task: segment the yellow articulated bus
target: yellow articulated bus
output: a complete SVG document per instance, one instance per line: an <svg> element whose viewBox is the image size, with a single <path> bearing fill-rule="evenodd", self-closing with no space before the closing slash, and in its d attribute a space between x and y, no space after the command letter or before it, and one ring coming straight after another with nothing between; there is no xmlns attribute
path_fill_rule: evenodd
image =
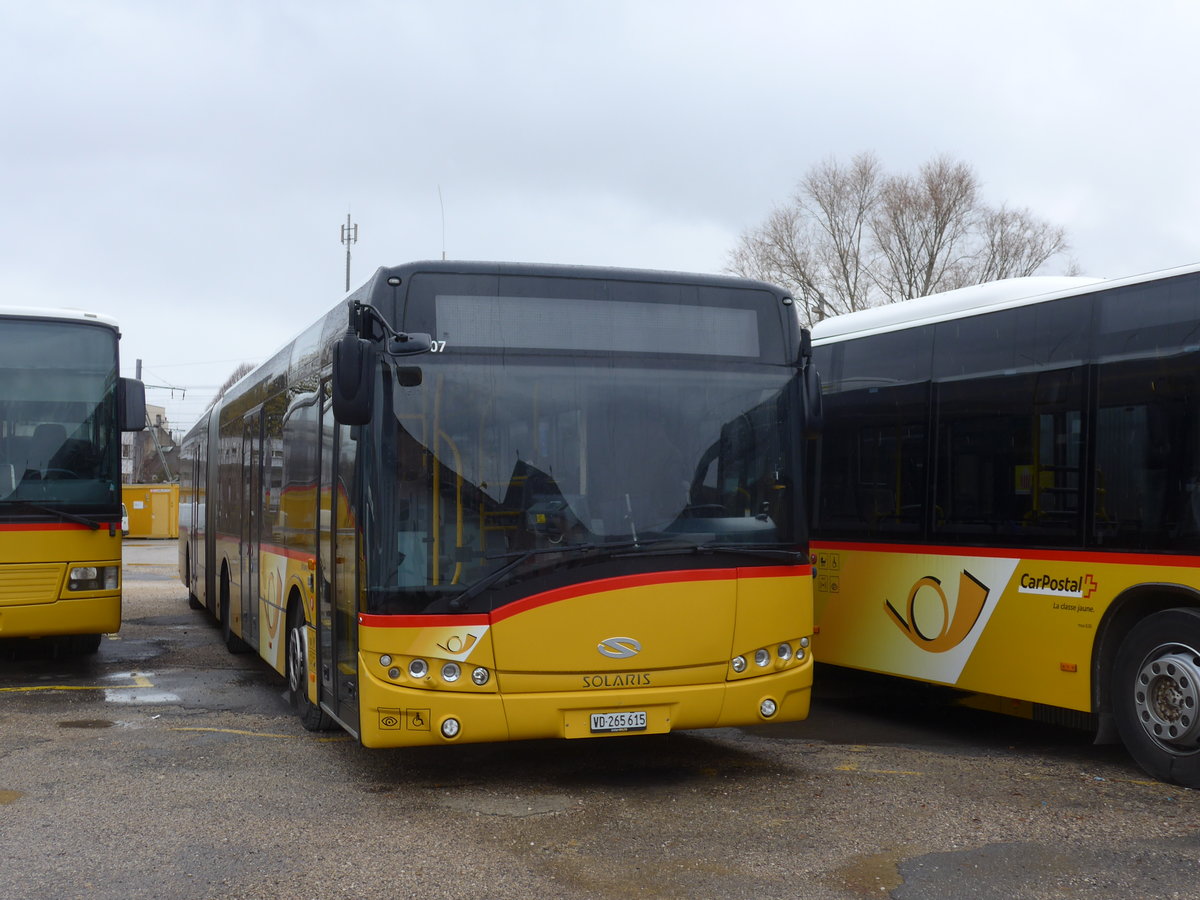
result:
<svg viewBox="0 0 1200 900"><path fill-rule="evenodd" d="M826 421L812 494L818 660L945 685L976 694L970 702L1047 721L1095 727L1098 740L1121 739L1144 770L1163 780L1200 788L1200 266L1117 280L1031 278L1002 281L827 320L814 328L814 359L823 376Z"/></svg>
<svg viewBox="0 0 1200 900"><path fill-rule="evenodd" d="M118 632L121 620L121 532L120 431L139 431L145 424L144 388L140 382L119 377L118 325L108 317L70 310L0 307L0 638L51 638L75 653L96 653L103 634Z"/></svg>
<svg viewBox="0 0 1200 900"><path fill-rule="evenodd" d="M286 678L294 705L310 730L339 725L370 747L619 735L800 719L808 713L810 687L811 573L801 491L805 442L795 424L820 397L791 298L770 285L734 279L626 270L441 261L386 267L222 397L182 442L180 572L193 604L218 618L231 650L251 648Z"/></svg>

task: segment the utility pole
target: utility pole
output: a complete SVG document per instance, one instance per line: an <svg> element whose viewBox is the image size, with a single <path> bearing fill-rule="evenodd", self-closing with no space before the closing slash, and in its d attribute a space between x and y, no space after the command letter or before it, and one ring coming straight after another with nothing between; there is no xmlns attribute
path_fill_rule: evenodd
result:
<svg viewBox="0 0 1200 900"><path fill-rule="evenodd" d="M351 216L348 212L345 226L341 226L341 243L346 246L346 275L345 288L348 293L350 288L351 246L357 242L358 238L358 224L351 224Z"/></svg>

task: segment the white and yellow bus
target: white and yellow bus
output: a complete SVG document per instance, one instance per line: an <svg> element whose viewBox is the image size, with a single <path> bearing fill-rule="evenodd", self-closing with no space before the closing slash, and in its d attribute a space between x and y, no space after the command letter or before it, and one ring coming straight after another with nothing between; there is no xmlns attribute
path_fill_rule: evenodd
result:
<svg viewBox="0 0 1200 900"><path fill-rule="evenodd" d="M740 280L613 269L442 262L387 267L230 390L182 441L180 570L194 606L208 608L221 623L230 649L251 648L283 675L306 728L341 726L369 747L621 735L801 719L807 714L811 679L811 572L800 488L805 443L794 427L816 389L791 297L768 285Z"/></svg>
<svg viewBox="0 0 1200 900"><path fill-rule="evenodd" d="M0 307L0 638L51 638L74 652L96 653L103 634L117 632L121 621L121 430L140 430L145 424L144 388L140 382L119 378L118 324L106 316L69 310Z"/></svg>
<svg viewBox="0 0 1200 900"><path fill-rule="evenodd" d="M1039 719L1095 727L1100 741L1119 736L1142 768L1158 778L1200 788L1200 266L1117 280L1030 278L998 282L826 320L814 328L814 355L824 382L826 420L812 495L818 660L945 685L975 694L974 702Z"/></svg>

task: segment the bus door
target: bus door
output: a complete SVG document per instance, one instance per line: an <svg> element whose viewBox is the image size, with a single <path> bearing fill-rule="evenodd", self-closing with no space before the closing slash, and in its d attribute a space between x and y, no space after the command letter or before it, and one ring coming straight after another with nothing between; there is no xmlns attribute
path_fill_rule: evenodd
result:
<svg viewBox="0 0 1200 900"><path fill-rule="evenodd" d="M356 443L351 439L350 429L336 423L333 414L330 388L327 381L321 391L320 485L318 519L318 580L319 586L317 619L318 643L318 661L323 705L348 729L357 732L359 725L357 686L357 616L358 608L356 584L357 558L357 523L352 505L348 503L355 480Z"/></svg>
<svg viewBox="0 0 1200 900"><path fill-rule="evenodd" d="M259 558L263 512L262 493L262 408L259 407L244 417L242 454L241 543L241 637L249 645L257 648L258 616L258 603L260 591Z"/></svg>

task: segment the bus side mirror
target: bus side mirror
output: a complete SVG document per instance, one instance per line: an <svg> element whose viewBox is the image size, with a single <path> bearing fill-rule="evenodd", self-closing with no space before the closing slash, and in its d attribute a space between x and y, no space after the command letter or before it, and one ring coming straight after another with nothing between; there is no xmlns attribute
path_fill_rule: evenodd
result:
<svg viewBox="0 0 1200 900"><path fill-rule="evenodd" d="M374 372L376 359L374 346L368 341L359 338L351 330L343 335L334 348L332 389L333 413L338 422L348 425L363 425L369 423L373 399Z"/></svg>
<svg viewBox="0 0 1200 900"><path fill-rule="evenodd" d="M117 414L120 430L124 432L134 432L144 430L146 423L146 414L145 391L144 383L139 380L121 377L118 381L117 392Z"/></svg>

